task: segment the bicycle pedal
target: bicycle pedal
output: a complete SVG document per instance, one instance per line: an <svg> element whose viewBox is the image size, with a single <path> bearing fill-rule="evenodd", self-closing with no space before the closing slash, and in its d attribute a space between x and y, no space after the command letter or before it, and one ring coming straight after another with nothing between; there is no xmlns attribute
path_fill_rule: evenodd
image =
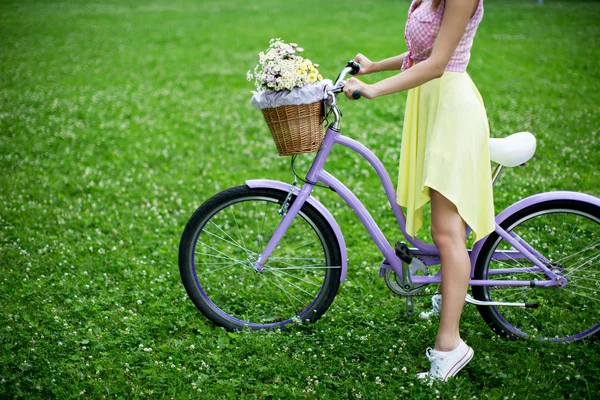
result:
<svg viewBox="0 0 600 400"><path fill-rule="evenodd" d="M414 258L414 254L412 252L404 242L396 242L394 249L395 251L396 256L400 258L405 263L409 264L411 263L413 258Z"/></svg>

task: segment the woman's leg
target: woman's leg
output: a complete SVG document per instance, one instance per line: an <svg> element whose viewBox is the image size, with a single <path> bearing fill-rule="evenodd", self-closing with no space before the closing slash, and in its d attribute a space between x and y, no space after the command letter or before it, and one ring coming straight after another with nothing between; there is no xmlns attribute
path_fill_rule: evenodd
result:
<svg viewBox="0 0 600 400"><path fill-rule="evenodd" d="M439 250L442 274L443 297L440 323L434 350L443 351L449 351L455 349L458 345L460 340L459 325L467 291L471 268L470 261L466 247L466 227L454 204L438 192L430 189L432 223L431 228L433 241Z"/></svg>

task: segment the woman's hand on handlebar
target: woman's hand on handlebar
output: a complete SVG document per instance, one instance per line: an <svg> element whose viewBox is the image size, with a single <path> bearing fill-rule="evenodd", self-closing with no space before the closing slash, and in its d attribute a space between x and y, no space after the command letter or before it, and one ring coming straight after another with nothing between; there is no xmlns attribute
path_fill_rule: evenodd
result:
<svg viewBox="0 0 600 400"><path fill-rule="evenodd" d="M359 92L361 96L370 99L374 98L372 89L371 85L366 84L355 78L349 78L345 83L344 90L343 88L344 93L349 100L354 100L353 94L357 91ZM361 69L362 71L362 64Z"/></svg>
<svg viewBox="0 0 600 400"><path fill-rule="evenodd" d="M359 53L354 57L353 61L358 62L356 63L360 64L360 69L357 75L362 75L369 74L375 72L374 67L374 63L361 53Z"/></svg>

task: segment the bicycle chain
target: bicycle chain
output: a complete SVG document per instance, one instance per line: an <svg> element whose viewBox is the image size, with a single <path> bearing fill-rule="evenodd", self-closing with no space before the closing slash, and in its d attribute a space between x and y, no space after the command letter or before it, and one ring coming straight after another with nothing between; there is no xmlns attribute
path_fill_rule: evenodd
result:
<svg viewBox="0 0 600 400"><path fill-rule="evenodd" d="M400 294L389 288L389 286L388 285L388 289L397 296L402 298L409 297L430 297L434 295L435 294L427 293L422 293L424 294L419 293L411 295L404 295ZM506 290L515 287L509 286L488 286L491 288L499 288L499 290Z"/></svg>
<svg viewBox="0 0 600 400"><path fill-rule="evenodd" d="M406 297L430 297L434 295L430 293L420 293L420 292L413 294L403 294L399 293L390 287L387 281L387 280L384 279L386 285L390 291L394 294L399 297L405 298ZM500 291L510 289L515 287L509 286L487 286L490 288L495 288ZM423 261L419 258L417 257L413 257L415 258L422 262ZM427 286L428 284L424 285L422 286Z"/></svg>

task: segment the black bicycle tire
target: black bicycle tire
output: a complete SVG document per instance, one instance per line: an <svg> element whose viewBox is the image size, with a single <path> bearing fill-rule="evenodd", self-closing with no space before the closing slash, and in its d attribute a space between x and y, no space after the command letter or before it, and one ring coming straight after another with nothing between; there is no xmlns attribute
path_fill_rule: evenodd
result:
<svg viewBox="0 0 600 400"><path fill-rule="evenodd" d="M192 262L195 243L202 229L214 215L224 208L221 205L237 200L259 196L269 197L281 205L289 193L285 191L266 188L251 188L246 185L242 185L224 190L210 198L197 209L187 223L182 235L179 248L179 266L182 282L188 295L196 307L210 320L217 325L231 331L249 327L253 329L268 329L285 328L289 323L273 326L267 324L263 327L252 326L248 323L240 323L236 321L238 317L232 316L210 304L201 293L196 283ZM315 322L325 313L333 301L339 288L341 272L340 268L326 269L323 285L314 302L300 314L308 315L302 322ZM330 265L341 265L341 250L334 231L324 216L311 205L307 201L300 210L301 214L312 221L322 234L322 245L327 247ZM293 204L294 196L289 205Z"/></svg>
<svg viewBox="0 0 600 400"><path fill-rule="evenodd" d="M512 229L529 220L527 216L545 211L558 210L568 210L586 213L600 220L600 207L583 201L563 200L549 200L534 204L519 211L509 216L500 224L503 229L509 229L512 225ZM478 305L477 308L480 314L486 323L494 332L503 337L510 339L519 339L524 337L518 333L520 330L499 317L500 313L497 308L492 306ZM489 261L492 253L500 242L498 233L492 232L488 237L482 247L475 264L474 279L479 280L485 280L488 275ZM577 341L591 337L598 337L600 334L600 326L595 331L583 337L571 337L577 333L565 338L542 338L539 340L562 341ZM485 286L472 286L472 292L475 299L483 301L489 301L487 290Z"/></svg>

